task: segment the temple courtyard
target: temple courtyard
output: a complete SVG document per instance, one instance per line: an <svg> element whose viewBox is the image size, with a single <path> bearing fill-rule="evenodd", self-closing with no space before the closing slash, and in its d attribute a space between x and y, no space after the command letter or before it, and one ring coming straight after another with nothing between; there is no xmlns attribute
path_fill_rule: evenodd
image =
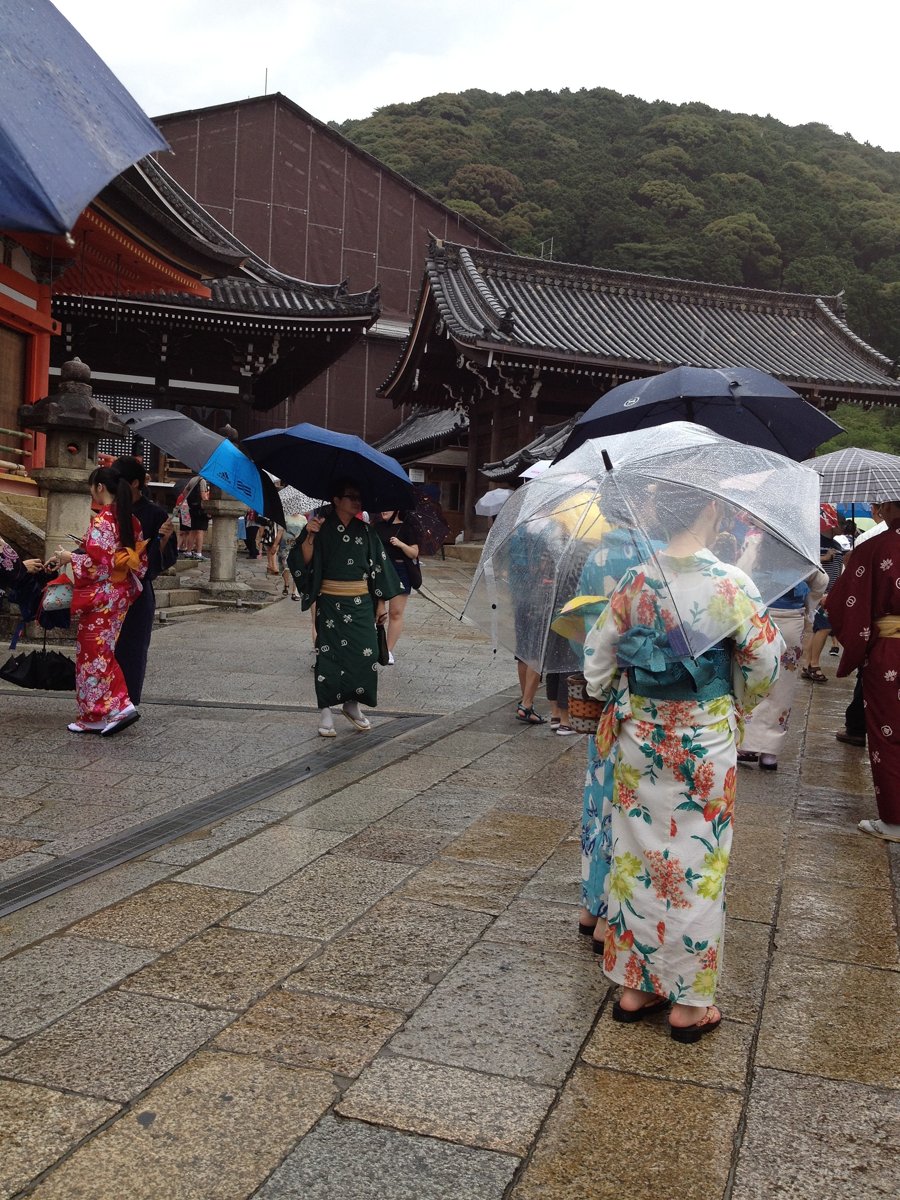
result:
<svg viewBox="0 0 900 1200"><path fill-rule="evenodd" d="M372 732L361 735L340 718L337 739L317 737L309 617L286 599L256 610L210 609L156 628L140 723L111 740L69 735L72 696L0 689L0 1194L54 1200L645 1200L844 1200L900 1195L900 960L897 917L900 849L857 833L857 819L875 814L865 751L835 742L851 686L832 677L826 685L799 684L790 749L775 774L740 770L719 1032L694 1046L672 1042L662 1015L630 1027L611 1021L612 996L587 939L578 935L579 824L586 741L517 723L514 662L458 616L473 568L452 560L426 562L425 595L413 597L395 666L383 670Z"/></svg>

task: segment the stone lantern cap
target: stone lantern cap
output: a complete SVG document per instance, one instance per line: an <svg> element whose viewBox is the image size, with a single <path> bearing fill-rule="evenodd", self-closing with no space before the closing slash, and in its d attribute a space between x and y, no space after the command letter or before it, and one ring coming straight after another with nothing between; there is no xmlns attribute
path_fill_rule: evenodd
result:
<svg viewBox="0 0 900 1200"><path fill-rule="evenodd" d="M33 404L20 407L18 417L22 428L45 432L57 431L88 432L100 436L122 436L128 434L128 428L108 406L92 396L91 373L88 365L77 358L62 364L57 390Z"/></svg>

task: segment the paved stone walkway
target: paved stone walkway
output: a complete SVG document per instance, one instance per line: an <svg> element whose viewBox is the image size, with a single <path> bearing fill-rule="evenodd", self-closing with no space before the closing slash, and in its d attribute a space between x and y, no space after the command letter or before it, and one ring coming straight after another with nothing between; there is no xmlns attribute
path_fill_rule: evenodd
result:
<svg viewBox="0 0 900 1200"><path fill-rule="evenodd" d="M309 623L288 600L255 613L214 612L156 630L142 723L109 743L66 734L72 698L0 692L0 867L8 880L134 831L228 788L248 791L241 809L0 919L0 1197L178 1200L502 1200L807 1197L862 1199L900 1195L900 976L896 898L900 851L855 833L855 820L874 811L864 753L834 742L849 688L836 682L802 691L792 748L775 776L741 772L719 1034L693 1047L672 1043L660 1018L629 1028L611 1022L611 994L576 923L579 808L585 742L514 722L514 671L507 655L493 657L482 634L454 620L472 568L449 562L429 564L426 578L436 603L414 597L396 667L383 671L375 741L346 728L328 745L315 736ZM294 772L299 781L273 793L272 771Z"/></svg>

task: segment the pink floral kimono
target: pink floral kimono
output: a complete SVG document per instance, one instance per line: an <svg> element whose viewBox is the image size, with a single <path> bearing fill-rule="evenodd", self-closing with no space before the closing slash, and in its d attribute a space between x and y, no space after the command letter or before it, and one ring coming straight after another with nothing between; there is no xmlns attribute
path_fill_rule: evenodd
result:
<svg viewBox="0 0 900 1200"><path fill-rule="evenodd" d="M115 515L111 507L104 507L93 518L81 549L73 553L72 566L74 585L72 612L80 614L76 643L76 696L80 720L89 724L105 723L123 711L130 703L123 675L115 656L115 646L129 606L142 589L141 580L147 569L147 558L143 542L139 541L141 530L137 518L133 519L136 550L129 550L120 546Z"/></svg>

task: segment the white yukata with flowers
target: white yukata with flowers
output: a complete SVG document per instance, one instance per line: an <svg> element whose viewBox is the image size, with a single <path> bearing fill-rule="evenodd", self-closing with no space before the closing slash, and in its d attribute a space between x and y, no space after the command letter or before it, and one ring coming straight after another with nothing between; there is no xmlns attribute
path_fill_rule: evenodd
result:
<svg viewBox="0 0 900 1200"><path fill-rule="evenodd" d="M612 862L608 883L608 929L603 970L614 982L667 997L676 1003L704 1007L714 1001L721 962L725 907L724 885L732 841L736 779L736 751L745 715L767 694L778 674L783 643L748 575L704 549L686 557L657 556L664 578L655 562L642 564L625 575L586 641L584 673L589 693L606 702L597 737L599 754L613 754ZM626 646L679 645L682 618L686 613L692 627L716 637L729 628L728 640L697 660L687 656L662 672L659 654L653 667L633 673L634 687L620 660ZM674 675L682 681L666 689L661 681ZM658 698L660 690L674 692L677 698Z"/></svg>

